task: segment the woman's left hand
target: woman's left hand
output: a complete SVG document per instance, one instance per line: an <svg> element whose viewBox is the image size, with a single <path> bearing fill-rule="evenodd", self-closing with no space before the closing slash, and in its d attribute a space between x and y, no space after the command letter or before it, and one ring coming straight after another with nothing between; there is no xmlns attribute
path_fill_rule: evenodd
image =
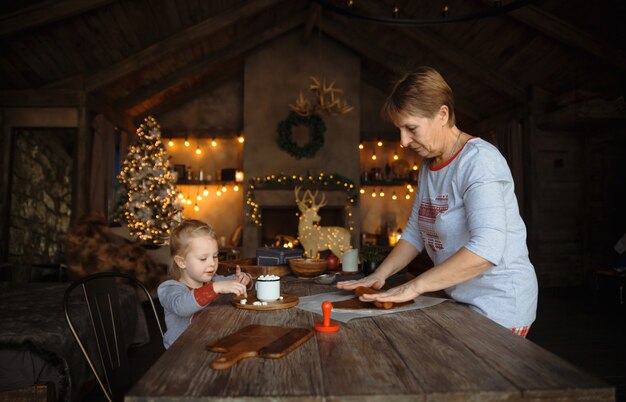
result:
<svg viewBox="0 0 626 402"><path fill-rule="evenodd" d="M369 302L373 301L386 302L403 302L415 299L415 298L421 294L415 288L415 284L411 281L404 284L388 290L384 292L381 292L373 294L363 294L358 298L362 301Z"/></svg>

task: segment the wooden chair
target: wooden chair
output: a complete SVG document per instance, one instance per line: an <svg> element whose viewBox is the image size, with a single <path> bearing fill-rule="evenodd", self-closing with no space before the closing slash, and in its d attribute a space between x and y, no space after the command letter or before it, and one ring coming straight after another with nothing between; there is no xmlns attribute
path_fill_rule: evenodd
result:
<svg viewBox="0 0 626 402"><path fill-rule="evenodd" d="M66 320L70 329L107 400L111 402L122 399L123 393L127 391L131 384L131 377L126 342L122 332L122 328L117 282L121 279L128 282L144 292L150 304L161 335L163 337L163 330L157 314L155 306L148 290L142 282L127 274L119 272L103 272L90 275L73 282L65 292L63 303ZM77 287L81 287L88 309L90 321L89 336L93 336L97 351L97 356L90 356L87 345L87 340L81 338L69 311L69 300L72 293Z"/></svg>

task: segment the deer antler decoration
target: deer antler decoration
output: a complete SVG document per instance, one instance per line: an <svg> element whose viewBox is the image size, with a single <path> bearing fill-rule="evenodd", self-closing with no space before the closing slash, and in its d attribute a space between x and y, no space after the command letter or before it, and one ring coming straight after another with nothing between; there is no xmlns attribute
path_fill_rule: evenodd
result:
<svg viewBox="0 0 626 402"><path fill-rule="evenodd" d="M335 115L348 113L354 108L347 103L347 100L338 98L336 94L342 94L343 90L334 86L336 82L332 81L328 86L324 78L320 79L312 76L310 78L312 82L308 89L314 94L315 98L314 104L305 98L301 92L296 100L295 104L289 104L290 108L295 112L303 116L308 116L317 112L328 115Z"/></svg>

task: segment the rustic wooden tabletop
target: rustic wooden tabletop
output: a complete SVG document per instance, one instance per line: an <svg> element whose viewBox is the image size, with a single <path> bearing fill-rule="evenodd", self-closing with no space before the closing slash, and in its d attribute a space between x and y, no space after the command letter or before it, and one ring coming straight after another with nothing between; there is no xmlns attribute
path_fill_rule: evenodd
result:
<svg viewBox="0 0 626 402"><path fill-rule="evenodd" d="M615 392L613 387L593 377L533 343L520 337L460 304L448 302L424 309L369 318L356 319L342 325L338 333L318 334L285 357L278 359L247 358L224 370L212 370L209 363L221 354L207 351L206 345L251 324L313 328L313 324L322 320L321 316L295 308L272 311L253 311L234 308L223 296L196 319L186 331L131 390L125 397L126 402L169 400L215 400L227 398L234 400L354 400L469 401L613 401ZM337 290L332 286L301 282L284 284L284 291L302 296Z"/></svg>

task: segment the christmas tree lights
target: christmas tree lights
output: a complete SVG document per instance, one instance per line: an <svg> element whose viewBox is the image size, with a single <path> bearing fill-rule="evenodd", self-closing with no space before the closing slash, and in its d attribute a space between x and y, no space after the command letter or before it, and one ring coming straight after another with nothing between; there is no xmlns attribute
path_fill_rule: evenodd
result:
<svg viewBox="0 0 626 402"><path fill-rule="evenodd" d="M176 190L175 179L171 172L165 148L161 140L161 130L155 119L149 116L144 121L137 130L137 135L131 145L118 178L122 186L126 188L128 197L125 206L125 216L131 236L142 240L149 244L156 245L163 244L168 237L173 224L182 219L182 210Z"/></svg>

